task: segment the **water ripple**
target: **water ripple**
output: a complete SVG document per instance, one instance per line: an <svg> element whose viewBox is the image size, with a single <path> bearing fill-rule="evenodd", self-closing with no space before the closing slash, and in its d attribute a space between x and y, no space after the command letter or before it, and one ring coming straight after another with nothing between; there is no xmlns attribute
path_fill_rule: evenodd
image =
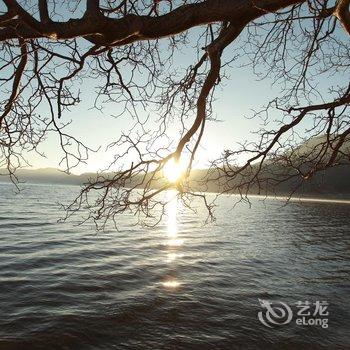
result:
<svg viewBox="0 0 350 350"><path fill-rule="evenodd" d="M129 228L127 216L120 218L121 232L110 229L96 235L90 226L75 227L68 223L58 224L59 215L57 201L67 202L78 187L28 185L20 195L14 196L10 186L1 184L0 225L0 349L245 349L350 349L349 275L350 218L349 206L321 203L302 205L294 202L284 208L276 201L262 203L255 201L252 210L243 205L226 215L233 202L223 196L218 211L218 222L214 225L202 226L205 216L195 216L174 204L168 209L167 216L158 227L151 229ZM300 327L290 324L285 327L271 330L259 323L257 316L259 309L258 298L280 300L291 303L301 300L326 300L330 302L330 325L329 329Z"/></svg>

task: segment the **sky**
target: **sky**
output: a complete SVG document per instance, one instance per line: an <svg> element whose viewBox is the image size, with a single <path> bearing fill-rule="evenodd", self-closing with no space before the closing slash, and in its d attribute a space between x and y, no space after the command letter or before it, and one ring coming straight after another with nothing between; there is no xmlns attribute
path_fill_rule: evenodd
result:
<svg viewBox="0 0 350 350"><path fill-rule="evenodd" d="M195 168L203 168L208 166L210 160L218 157L224 149L233 149L238 142L250 141L256 138L252 132L258 131L260 120L245 118L252 115L252 110L259 110L280 93L278 85L272 86L272 80L266 79L261 81L253 73L251 67L240 67L248 62L244 56L233 63L233 68L228 70L230 77L218 89L216 93L216 101L214 105L214 113L219 122L211 121L207 122L205 131L200 148L197 153L195 164ZM86 164L81 164L71 172L78 173L103 170L114 155L106 150L106 145L118 139L122 130L127 131L131 124L127 116L116 118L112 117L116 111L116 105L105 104L102 112L92 108L95 88L93 80L82 81L82 100L78 107L74 107L71 112L63 113L62 122L73 121L67 130L85 144L94 149L100 148L99 152L91 153L89 159ZM34 153L28 154L28 159L33 168L59 167L59 161L62 155L59 149L57 136L51 134L47 139L38 149L45 154L45 158L41 157ZM191 44L183 48L182 53L178 52L175 64L185 67L194 63L193 58L196 51ZM333 84L347 81L348 77L340 77L320 78L319 87L324 90ZM233 54L236 47L234 43L225 50ZM150 111L143 111L145 118ZM174 133L170 137L176 138L178 134ZM195 32L189 38L194 40Z"/></svg>
<svg viewBox="0 0 350 350"><path fill-rule="evenodd" d="M232 148L235 143L251 139L250 131L256 129L257 121L245 118L251 113L251 109L261 108L267 101L271 90L270 82L258 80L252 73L250 68L239 68L237 62L237 68L229 70L231 78L225 81L218 89L216 93L217 100L214 105L214 114L219 121L207 121L206 128L196 159L195 167L200 168L208 166L210 160L218 157L225 148ZM102 112L91 108L95 90L94 81L86 80L81 84L82 94L82 102L76 107L72 108L71 112L65 112L61 118L62 122L73 121L68 129L70 133L93 149L101 148L99 152L91 153L87 164L82 164L71 171L78 173L102 170L112 157L111 153L106 152L106 146L111 142L117 140L122 130L127 131L132 122L128 116L122 116L118 118L113 117L116 113L116 106L111 104L105 104ZM28 155L29 162L35 168L57 167L61 156L59 149L57 135L51 134L39 149L44 152L46 159L33 153ZM176 60L179 66L189 66L195 62L192 58L196 51L191 47L186 47ZM170 129L169 136L176 138L178 134ZM142 113L145 117L150 111L146 110Z"/></svg>
<svg viewBox="0 0 350 350"><path fill-rule="evenodd" d="M202 141L196 157L195 167L200 168L208 166L210 160L219 156L224 149L231 148L238 142L254 139L250 132L257 129L258 120L245 118L251 114L251 109L258 109L268 102L268 98L272 96L272 88L268 82L260 81L252 74L250 69L237 68L231 72L232 79L226 81L223 86L219 88L216 95L217 99L214 105L214 113L218 121L208 121ZM71 113L65 113L62 118L63 121L72 121L68 131L94 150L100 148L100 152L90 153L88 164L83 164L71 171L77 173L96 171L104 168L108 161L112 159L112 155L106 152L106 146L111 142L117 140L122 130L127 131L131 124L128 116L114 118L115 110L114 106L105 105L103 112L91 108L91 97L84 98L84 92L79 107L73 109ZM61 156L58 146L58 137L52 134L39 148L45 153L46 159L33 153L27 156L33 168L57 167ZM83 90L92 90L91 82L86 86L82 86ZM176 138L175 134L170 128L168 136ZM143 113L146 117L148 111Z"/></svg>

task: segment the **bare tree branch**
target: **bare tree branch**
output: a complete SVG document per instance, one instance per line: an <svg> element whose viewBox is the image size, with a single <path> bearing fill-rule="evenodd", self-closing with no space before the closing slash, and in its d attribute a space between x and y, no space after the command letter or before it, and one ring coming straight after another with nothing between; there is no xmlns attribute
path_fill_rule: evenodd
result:
<svg viewBox="0 0 350 350"><path fill-rule="evenodd" d="M105 149L115 155L107 168L83 187L79 196L67 209L68 216L83 207L87 210L87 218L103 225L110 219L115 222L117 215L130 211L157 223L166 203L161 193L173 187L186 205L190 207L190 198L200 198L212 219L214 204L210 203L203 192L213 190L223 193L239 193L243 198L252 193L271 193L289 188L291 195L320 170L348 163L350 159L349 139L350 135L349 85L343 82L349 71L350 48L348 38L350 31L349 0L332 1L324 0L203 0L165 1L127 0L88 0L81 2L39 0L35 2L2 0L0 18L0 164L16 183L16 169L28 163L26 156L30 151L43 155L40 145L50 133L55 135L62 155L61 163L67 171L87 161L93 149L66 131L71 122L66 120L68 113L81 103L84 95L82 87L86 81L93 82L96 93L92 107L101 112L108 103L118 106L116 116L127 116L132 122L130 129L122 131L118 138ZM252 142L244 142L238 148L226 149L218 159L211 159L211 169L199 179L193 166L208 124L215 119L214 100L218 97L217 88L228 76L238 58L261 79L268 79L280 93L264 107L252 113L260 124ZM184 162L186 170L178 182L169 183L162 173L171 160ZM194 51L196 58L188 67L176 66L176 56L185 49ZM323 83L334 77L342 77L325 91ZM254 98L248 90L247 97ZM174 129L177 136L170 136Z"/></svg>

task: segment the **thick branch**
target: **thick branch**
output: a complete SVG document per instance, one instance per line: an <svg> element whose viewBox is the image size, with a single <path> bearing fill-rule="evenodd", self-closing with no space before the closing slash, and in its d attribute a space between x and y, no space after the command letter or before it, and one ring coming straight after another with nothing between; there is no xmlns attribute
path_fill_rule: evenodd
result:
<svg viewBox="0 0 350 350"><path fill-rule="evenodd" d="M47 0L39 0L39 10L41 22L48 24L50 20L49 16Z"/></svg>
<svg viewBox="0 0 350 350"><path fill-rule="evenodd" d="M86 8L86 14L90 15L91 16L97 16L100 12L99 4L99 0L87 0L86 3L87 3Z"/></svg>
<svg viewBox="0 0 350 350"><path fill-rule="evenodd" d="M79 19L72 19L67 22L52 22L48 25L38 21L28 13L14 0L5 0L8 9L15 12L20 17L20 24L17 19L8 23L0 33L0 41L21 37L28 38L54 37L58 39L66 39L83 36L87 36L97 44L106 45L122 45L140 40L153 39L175 35L192 27L220 21L228 21L237 25L249 22L269 12L273 12L291 5L305 2L300 0L269 0L252 2L244 0L212 0L181 6L165 15L156 17L146 16L139 16L130 14L118 19L103 17L95 13L94 20L89 16L85 16ZM89 1L89 9L96 8L96 1Z"/></svg>
<svg viewBox="0 0 350 350"><path fill-rule="evenodd" d="M221 66L221 56L222 52L226 46L230 44L241 32L243 30L244 26L237 27L231 24L228 28L224 29L219 37L213 43L209 45L207 49L208 55L210 59L211 67L206 79L201 90L197 103L197 115L195 121L191 127L180 141L177 148L176 153L177 157L179 157L185 145L190 141L192 137L197 131L203 122L206 116L206 104L207 98L210 92L214 86L219 77L220 70Z"/></svg>
<svg viewBox="0 0 350 350"><path fill-rule="evenodd" d="M340 0L338 5L337 5L335 14L342 24L344 28L350 36L350 11L349 13L350 0Z"/></svg>

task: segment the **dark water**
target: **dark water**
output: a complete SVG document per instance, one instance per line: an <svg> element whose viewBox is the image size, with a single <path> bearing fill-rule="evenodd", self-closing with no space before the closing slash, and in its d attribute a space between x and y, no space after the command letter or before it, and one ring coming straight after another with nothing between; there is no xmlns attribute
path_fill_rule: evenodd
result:
<svg viewBox="0 0 350 350"><path fill-rule="evenodd" d="M292 203L285 207L276 201L261 203L255 200L252 209L242 205L229 212L231 200L224 197L219 204L217 224L202 227L203 219L176 207L176 203L168 208L169 217L155 229L132 228L128 225L130 218L122 217L119 223L120 232L111 229L97 235L89 226L75 227L71 223L57 224L56 220L61 216L57 202L65 202L78 189L74 187L27 185L21 194L14 196L11 185L0 185L0 349L246 349L350 349L350 289L349 285L350 205L311 203L300 204ZM293 319L290 323L269 328L260 323L257 316L261 308L258 298L288 303L295 315L297 301L328 301L328 329L318 325L298 326Z"/></svg>

